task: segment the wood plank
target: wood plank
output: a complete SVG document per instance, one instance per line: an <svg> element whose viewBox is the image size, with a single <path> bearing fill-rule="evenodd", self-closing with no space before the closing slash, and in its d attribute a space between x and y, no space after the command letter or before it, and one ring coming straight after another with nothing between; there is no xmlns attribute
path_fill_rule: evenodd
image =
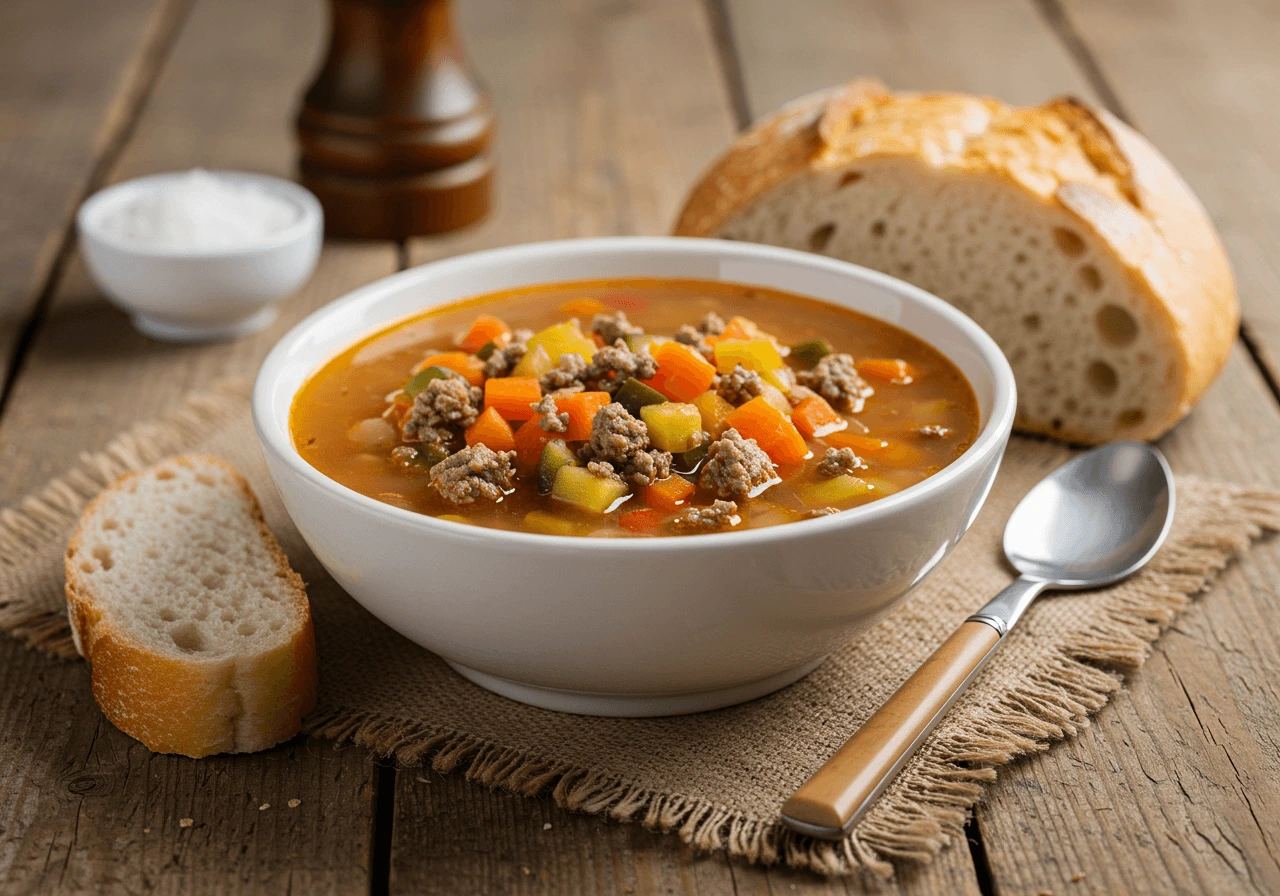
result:
<svg viewBox="0 0 1280 896"><path fill-rule="evenodd" d="M373 848L374 763L366 751L299 740L259 755L192 760L151 754L104 721L90 697L84 665L52 663L14 644L0 646L0 767L6 770L0 778L0 876L6 891L89 893L141 892L286 892L345 893L368 889ZM31 348L0 425L0 459L8 473L0 488L0 501L10 503L135 420L153 417L185 393L229 375L252 375L268 348L292 322L347 290L396 270L399 253L392 244L328 245L312 282L282 305L282 319L264 334L235 342L195 347L162 346L143 337L87 283L82 267L74 261ZM320 47L323 7L311 0L208 0L196 6L112 179L193 165L243 168L285 174L293 168L290 114Z"/></svg>
<svg viewBox="0 0 1280 896"><path fill-rule="evenodd" d="M0 207L0 391L5 384L25 325L52 275L69 232L76 205L101 175L101 165L117 148L149 88L188 6L187 0L122 0L107 4L90 0L51 0L47 2L10 2L0 5L0 171L0 189L6 200Z"/></svg>
<svg viewBox="0 0 1280 896"><path fill-rule="evenodd" d="M997 892L1080 892L1264 891L1275 888L1274 839L1280 834L1270 782L1279 757L1272 737L1280 701L1270 686L1280 653L1266 621L1274 614L1273 582L1280 548L1273 541L1235 569L1178 626L1133 685L1114 700L1082 737L1006 770L977 817ZM1088 78L1031 5L985 2L969 4L808 2L780 8L761 0L745 0L729 7L732 36L740 50L750 112L759 115L793 95L869 71L895 86L963 89L1030 103L1064 90L1092 96ZM1273 449L1280 421L1274 402L1246 357L1238 351L1227 374L1195 415L1164 442L1176 469L1247 482L1280 482ZM1170 70L1161 81L1163 94L1181 80ZM1141 69L1148 61L1135 54L1129 64ZM995 48L993 53L973 53L975 46Z"/></svg>
<svg viewBox="0 0 1280 896"><path fill-rule="evenodd" d="M1262 0L1222 0L1210 4L1189 0L1146 0L1136 3L1110 3L1105 0L1063 0L1064 25L1078 35L1133 123L1166 153L1204 203L1219 228L1237 274L1247 332L1275 381L1280 381L1280 307L1274 299L1280 277L1273 247L1274 235L1280 228L1280 174L1273 160L1280 142L1280 121L1259 106L1280 93L1280 66L1277 62L1276 36L1280 31L1280 5Z"/></svg>

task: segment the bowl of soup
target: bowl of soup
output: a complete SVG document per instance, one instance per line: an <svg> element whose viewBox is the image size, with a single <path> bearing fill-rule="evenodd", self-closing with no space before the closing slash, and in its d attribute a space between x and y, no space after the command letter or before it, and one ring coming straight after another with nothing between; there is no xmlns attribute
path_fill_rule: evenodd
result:
<svg viewBox="0 0 1280 896"><path fill-rule="evenodd" d="M497 693L544 708L600 715L651 716L713 709L764 695L795 681L890 610L942 560L970 526L990 489L1012 426L1016 392L1010 367L991 338L959 311L913 286L857 266L786 249L717 240L629 237L539 243L465 255L402 272L351 293L300 322L269 354L254 385L253 416L270 472L290 515L318 559L350 595L394 630L441 656L466 678Z"/></svg>

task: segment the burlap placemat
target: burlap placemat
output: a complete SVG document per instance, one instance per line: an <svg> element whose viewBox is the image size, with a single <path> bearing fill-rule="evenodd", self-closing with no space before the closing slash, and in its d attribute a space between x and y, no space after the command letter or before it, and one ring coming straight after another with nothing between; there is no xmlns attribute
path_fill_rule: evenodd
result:
<svg viewBox="0 0 1280 896"><path fill-rule="evenodd" d="M1039 602L862 824L842 844L823 843L792 835L777 824L780 803L865 720L958 624L1013 577L1000 558L1000 535L1010 510L1035 482L1071 455L1059 446L1015 437L981 517L950 558L890 616L804 679L777 694L729 709L692 716L642 720L588 718L538 710L492 695L460 678L440 660L374 620L337 587L309 552L285 514L265 470L251 426L245 383L194 396L162 421L135 427L0 518L0 627L52 653L73 657L64 614L62 551L81 507L116 476L177 452L214 452L236 465L251 482L280 541L309 586L320 653L320 703L305 723L310 733L366 745L405 764L428 762L439 771L461 770L472 780L528 795L549 794L563 806L676 833L687 842L762 863L781 862L830 874L891 874L893 861L928 859L961 831L965 816L1001 763L1075 733L1120 685L1120 674L1140 666L1157 634L1222 567L1265 529L1280 529L1280 494L1180 477L1177 516L1169 541L1145 571L1119 586L1094 593L1052 596Z"/></svg>

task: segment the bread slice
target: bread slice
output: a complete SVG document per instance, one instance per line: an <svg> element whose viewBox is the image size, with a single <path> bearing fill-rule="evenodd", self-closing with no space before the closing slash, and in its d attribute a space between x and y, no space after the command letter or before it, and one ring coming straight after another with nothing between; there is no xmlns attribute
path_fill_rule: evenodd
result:
<svg viewBox="0 0 1280 896"><path fill-rule="evenodd" d="M253 492L234 468L213 456L182 456L120 478L86 508L65 554L67 607L77 650L92 663L92 692L109 721L154 751L199 757L222 752L250 752L268 748L299 733L302 716L315 705L317 681L314 635L305 589L266 524Z"/></svg>
<svg viewBox="0 0 1280 896"><path fill-rule="evenodd" d="M1067 98L1026 109L968 95L892 93L873 81L860 81L801 98L738 139L694 188L674 229L678 235L713 236L803 249L857 263L904 279L956 305L987 330L1006 353L1018 378L1020 429L1082 443L1160 437L1189 411L1224 365L1238 326L1239 312L1230 264L1206 212L1172 167L1145 139L1106 112Z"/></svg>

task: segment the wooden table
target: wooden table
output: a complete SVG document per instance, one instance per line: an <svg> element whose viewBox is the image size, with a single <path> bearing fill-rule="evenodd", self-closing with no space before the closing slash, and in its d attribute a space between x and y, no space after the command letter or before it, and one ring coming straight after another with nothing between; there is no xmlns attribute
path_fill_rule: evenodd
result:
<svg viewBox="0 0 1280 896"><path fill-rule="evenodd" d="M290 174L294 152L289 121L322 41L321 0L6 0L0 6L0 461L0 503L11 503L134 420L154 416L186 392L232 374L249 374L288 325L346 290L406 266L473 249L552 237L665 232L687 185L739 127L792 96L863 73L898 87L963 89L1030 103L1067 90L1104 104L1148 134L1182 170L1220 225L1239 275L1245 330L1224 375L1192 418L1161 443L1177 470L1280 487L1280 271L1273 244L1280 231L1280 123L1270 106L1280 86L1280 5L1251 0L967 0L459 0L463 31L497 102L501 125L499 211L485 226L439 240L327 245L317 273L269 332L236 343L182 348L147 341L91 288L75 251L72 217L77 201L109 181L196 165ZM859 891L859 885L695 855L674 839L469 785L457 777L382 765L363 750L301 740L262 755L196 761L152 754L105 722L92 701L84 665L53 661L0 638L0 889L7 893L662 893L809 894ZM889 893L1280 892L1280 624L1280 540L1271 540L1233 568L1159 642L1146 666L1079 737L1004 770L960 843L925 868L906 869Z"/></svg>

